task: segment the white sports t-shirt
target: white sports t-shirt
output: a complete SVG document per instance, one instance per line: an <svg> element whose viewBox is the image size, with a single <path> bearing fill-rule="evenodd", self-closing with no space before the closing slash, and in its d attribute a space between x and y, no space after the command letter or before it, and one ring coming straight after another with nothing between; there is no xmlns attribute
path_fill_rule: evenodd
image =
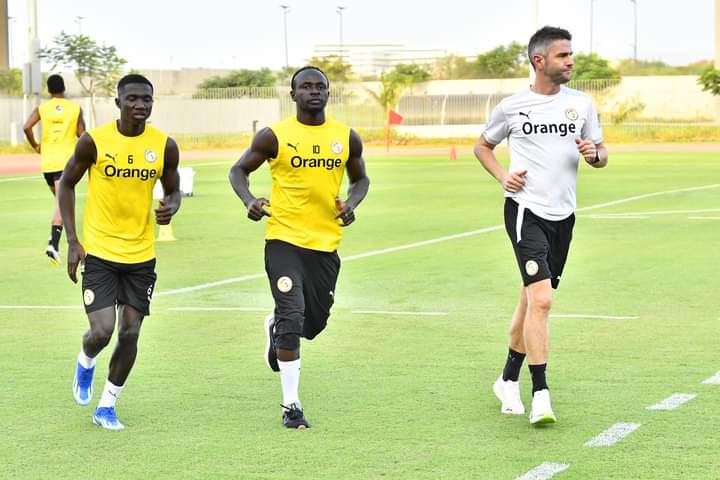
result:
<svg viewBox="0 0 720 480"><path fill-rule="evenodd" d="M562 87L555 95L541 95L527 89L502 100L494 110L483 134L487 142L496 145L508 137L510 157L510 172L527 170L525 186L517 193L506 192L504 196L514 198L517 202L537 215L548 220L557 221L569 217L576 208L576 180L580 155L575 139L591 140L595 145L603 142L602 132L596 110L589 95L573 89Z"/></svg>

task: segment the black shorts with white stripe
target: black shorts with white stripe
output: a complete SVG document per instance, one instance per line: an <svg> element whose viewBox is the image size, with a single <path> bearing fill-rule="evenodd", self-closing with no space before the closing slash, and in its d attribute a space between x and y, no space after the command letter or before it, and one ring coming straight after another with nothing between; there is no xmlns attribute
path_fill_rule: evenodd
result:
<svg viewBox="0 0 720 480"><path fill-rule="evenodd" d="M506 230L511 241L521 275L525 286L547 279L551 280L552 288L557 288L567 259L575 220L574 214L560 221L552 221L541 218L526 208L521 206L511 198L506 198L504 212Z"/></svg>

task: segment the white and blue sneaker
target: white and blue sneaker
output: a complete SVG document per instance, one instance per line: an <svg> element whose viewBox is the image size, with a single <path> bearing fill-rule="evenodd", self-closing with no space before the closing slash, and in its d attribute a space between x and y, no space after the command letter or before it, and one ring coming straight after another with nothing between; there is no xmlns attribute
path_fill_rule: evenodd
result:
<svg viewBox="0 0 720 480"><path fill-rule="evenodd" d="M121 424L117 418L116 413L114 407L98 407L95 411L93 418L93 423L102 427L109 430L121 430L125 428L123 424Z"/></svg>
<svg viewBox="0 0 720 480"><path fill-rule="evenodd" d="M92 398L93 390L93 376L95 367L85 368L78 362L77 364L76 371L73 383L73 396L78 404L84 406L89 404Z"/></svg>

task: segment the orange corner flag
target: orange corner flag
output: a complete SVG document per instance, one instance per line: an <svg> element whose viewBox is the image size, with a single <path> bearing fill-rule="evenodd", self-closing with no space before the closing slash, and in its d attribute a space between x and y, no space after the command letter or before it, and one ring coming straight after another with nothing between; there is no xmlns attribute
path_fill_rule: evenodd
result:
<svg viewBox="0 0 720 480"><path fill-rule="evenodd" d="M388 115L388 123L391 125L398 125L402 123L403 121L403 116L402 116L398 113L392 110L389 110Z"/></svg>

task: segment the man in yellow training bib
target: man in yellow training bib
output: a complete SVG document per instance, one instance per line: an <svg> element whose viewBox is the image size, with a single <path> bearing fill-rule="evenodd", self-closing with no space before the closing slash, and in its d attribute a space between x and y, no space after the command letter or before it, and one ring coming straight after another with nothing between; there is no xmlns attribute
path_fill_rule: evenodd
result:
<svg viewBox="0 0 720 480"><path fill-rule="evenodd" d="M84 264L82 283L83 299L90 326L83 336L82 347L78 355L72 394L79 405L86 405L91 401L96 357L109 342L116 324L116 308L118 329L117 344L110 360L109 373L99 404L93 416L93 422L107 429L118 430L125 428L116 417L115 403L121 392L137 355L137 343L143 319L148 314L156 279L155 266L154 223L152 216L153 187L159 178L165 194L154 214L156 223L167 225L180 206L179 177L178 173L179 151L174 139L146 123L152 111L153 99L153 86L143 75L129 74L118 82L116 104L120 110L120 119L90 130L79 139L73 156L67 164L60 181L59 204L67 232L68 247L68 273L72 281L77 283L76 271L80 263ZM78 239L75 226L75 186L87 171L89 175L87 201L84 213L82 245Z"/></svg>
<svg viewBox="0 0 720 480"><path fill-rule="evenodd" d="M325 329L334 299L340 261L336 251L342 235L341 227L349 225L355 220L354 210L367 194L369 183L362 154L362 142L356 131L325 116L329 93L329 83L325 74L317 67L305 67L295 72L291 80L291 96L296 105L296 115L262 130L255 136L251 146L232 167L229 178L232 186L247 208L249 219L256 221L268 216L265 251L265 264L275 305L274 313L266 318L265 327L267 337L266 360L272 371L279 371L283 395L283 424L289 428L309 428L298 395L300 368L300 337L312 339ZM270 200L255 197L249 190L249 175L265 162L269 163L272 179L272 190ZM339 198L341 182L346 169L349 177L348 199L343 203Z"/></svg>
<svg viewBox="0 0 720 480"><path fill-rule="evenodd" d="M60 75L55 74L49 76L47 80L47 86L51 99L34 109L24 125L24 133L32 148L41 155L41 170L48 185L54 197L56 196L59 180L63 169L73 153L77 139L86 130L81 109L79 105L66 99L64 80ZM59 243L63 228L59 207L55 199L49 241L45 252L54 266L60 262ZM40 144L36 141L33 131L33 127L40 122L42 132Z"/></svg>

